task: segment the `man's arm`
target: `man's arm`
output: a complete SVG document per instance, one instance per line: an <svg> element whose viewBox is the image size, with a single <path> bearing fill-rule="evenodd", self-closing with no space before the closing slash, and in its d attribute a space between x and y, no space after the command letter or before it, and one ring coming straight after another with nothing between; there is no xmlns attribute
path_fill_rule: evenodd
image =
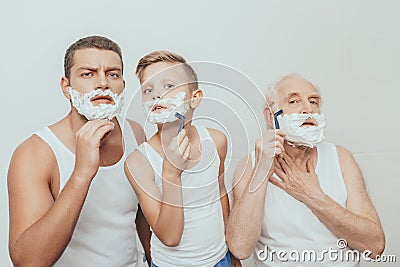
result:
<svg viewBox="0 0 400 267"><path fill-rule="evenodd" d="M149 266L151 265L151 254L150 243L151 237L152 231L151 233L150 227L141 209L140 205L138 205L138 210L136 216L135 222L138 235L139 238L145 253L146 259Z"/></svg>
<svg viewBox="0 0 400 267"><path fill-rule="evenodd" d="M51 266L56 262L65 249L71 237L89 188L91 180L97 171L98 165L98 151L88 148L83 152L76 155L81 159L69 180L55 201L50 188L54 175L58 175L57 163L51 148L37 136L33 136L19 146L13 154L8 173L9 211L10 218L9 239L9 249L11 260L15 266ZM105 133L113 129L113 125L108 122L103 123L91 123L90 131L80 132L79 143L87 143L83 140L92 139L94 133L99 143L94 142L91 144L95 147L100 145L100 140Z"/></svg>
<svg viewBox="0 0 400 267"><path fill-rule="evenodd" d="M150 226L146 220L142 211L140 205L138 205L138 210L136 216L135 222L138 235L146 256L147 262L150 267L151 264L151 252L150 247L151 233ZM145 133L141 125L135 121L127 119L133 131L138 145L141 145L142 143L147 141Z"/></svg>
<svg viewBox="0 0 400 267"><path fill-rule="evenodd" d="M234 174L233 185L233 206L228 220L227 229L227 240L228 246L233 255L239 259L245 259L251 256L261 232L261 228L263 220L265 198L267 187L269 177L272 175L274 170L272 164L276 155L278 155L284 150L283 145L283 138L284 134L280 131L268 130L262 137L258 139L255 145L256 161L253 169L250 155L244 158L238 163Z"/></svg>
<svg viewBox="0 0 400 267"><path fill-rule="evenodd" d="M321 189L318 182L318 178L315 172L315 166L308 161L305 171L297 167L291 160L287 158L281 160L281 165L286 168L277 172L278 176L284 179L281 182L271 179L271 181L300 201L307 205L319 219L324 224L339 238L344 238L349 246L362 252L366 250L371 250L371 258L374 258L383 252L385 245L385 239L382 227L376 211L366 191L362 175L360 170L355 160L349 151L341 147L337 147L338 154L343 176L347 191L347 197L346 208L344 208L324 193ZM307 179L307 183L303 182Z"/></svg>

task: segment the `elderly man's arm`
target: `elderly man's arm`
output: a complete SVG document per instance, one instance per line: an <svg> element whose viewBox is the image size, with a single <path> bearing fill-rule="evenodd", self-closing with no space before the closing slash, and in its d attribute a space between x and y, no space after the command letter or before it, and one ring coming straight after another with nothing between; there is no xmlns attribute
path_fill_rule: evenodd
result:
<svg viewBox="0 0 400 267"><path fill-rule="evenodd" d="M239 162L235 171L234 181L232 209L230 213L227 225L226 238L229 249L235 257L242 260L248 258L252 253L260 234L264 210L265 196L268 182L266 178L261 184L258 189L253 192L249 190L251 180L257 180L261 181L267 174L259 168L251 168L251 157L245 157Z"/></svg>
<svg viewBox="0 0 400 267"><path fill-rule="evenodd" d="M231 252L236 258L241 259L247 258L252 254L261 231L261 227L263 220L265 199L268 181L274 171L273 162L284 150L283 143L285 134L279 130L268 130L263 136L258 139L255 145L256 162L252 164L250 156L246 157L239 162L235 171L233 182L233 198L232 209L228 219L226 236L228 246Z"/></svg>
<svg viewBox="0 0 400 267"><path fill-rule="evenodd" d="M273 179L269 180L309 207L318 218L325 225L339 238L344 238L349 246L362 252L366 250L372 251L370 257L374 258L382 253L385 247L385 239L382 227L377 213L366 191L365 186L361 172L355 160L350 152L344 148L338 146L337 150L341 168L348 195L345 209L340 205L324 193L319 186L318 179L314 167L311 163L307 162L306 172L302 172L300 169L295 167L291 161L279 160L284 169L276 170L279 168L275 167L276 172L282 180Z"/></svg>

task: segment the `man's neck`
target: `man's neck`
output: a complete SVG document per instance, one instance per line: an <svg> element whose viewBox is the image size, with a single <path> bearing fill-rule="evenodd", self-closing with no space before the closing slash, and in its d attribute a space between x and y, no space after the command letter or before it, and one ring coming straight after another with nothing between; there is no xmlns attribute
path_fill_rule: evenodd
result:
<svg viewBox="0 0 400 267"><path fill-rule="evenodd" d="M285 152L294 160L302 160L306 154L314 153L313 152L317 149L304 146L300 146L289 144L286 140L284 144Z"/></svg>

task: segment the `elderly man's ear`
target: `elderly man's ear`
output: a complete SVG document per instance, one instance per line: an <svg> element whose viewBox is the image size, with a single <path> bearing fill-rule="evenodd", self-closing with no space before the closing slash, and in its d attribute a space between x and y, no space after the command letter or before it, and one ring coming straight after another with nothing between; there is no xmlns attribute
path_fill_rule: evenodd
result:
<svg viewBox="0 0 400 267"><path fill-rule="evenodd" d="M266 106L263 110L263 114L268 127L268 129L274 129L274 117L273 112L269 106Z"/></svg>

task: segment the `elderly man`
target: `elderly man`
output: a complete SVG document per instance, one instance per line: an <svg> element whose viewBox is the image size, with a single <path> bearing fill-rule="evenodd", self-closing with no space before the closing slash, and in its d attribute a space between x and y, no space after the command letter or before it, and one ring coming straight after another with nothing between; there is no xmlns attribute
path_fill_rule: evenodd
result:
<svg viewBox="0 0 400 267"><path fill-rule="evenodd" d="M372 258L382 253L385 246L385 238L378 215L366 191L361 171L351 153L345 148L324 141L325 118L321 113L321 97L317 88L312 83L297 75L291 74L284 77L270 87L266 95L267 103L263 113L270 129L275 125L276 130L269 130L255 143L255 151L240 161L235 171L233 197L233 207L227 226L227 241L232 254L241 259L248 258L253 252L254 266L309 266L315 264L333 266L358 266L358 260L349 256L352 249L365 253Z"/></svg>

